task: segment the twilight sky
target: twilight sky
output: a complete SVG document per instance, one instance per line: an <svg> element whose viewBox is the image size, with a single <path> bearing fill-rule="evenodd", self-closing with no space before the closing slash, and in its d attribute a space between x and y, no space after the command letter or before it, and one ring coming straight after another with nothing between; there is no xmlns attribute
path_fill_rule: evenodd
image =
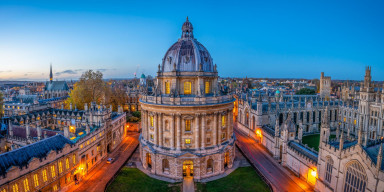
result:
<svg viewBox="0 0 384 192"><path fill-rule="evenodd" d="M143 72L153 76L166 51L181 35L181 27L187 15L194 28L194 35L210 52L214 62L218 64L219 76L242 77L301 78L319 78L321 70L334 79L363 79L365 65L372 65L373 80L384 80L384 5L384 1L297 1L293 0L287 1L179 1L100 1L60 0L38 1L0 0L0 80L48 80L49 64L53 64L54 79L77 79L85 69L100 69L107 78L131 78L136 69L139 75Z"/></svg>

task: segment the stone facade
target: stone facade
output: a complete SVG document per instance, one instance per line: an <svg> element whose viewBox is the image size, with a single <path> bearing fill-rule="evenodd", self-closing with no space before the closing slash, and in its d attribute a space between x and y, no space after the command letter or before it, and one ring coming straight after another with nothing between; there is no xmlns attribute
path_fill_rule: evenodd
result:
<svg viewBox="0 0 384 192"><path fill-rule="evenodd" d="M142 116L142 134L140 138L140 156L143 167L150 170L154 174L180 181L185 176L193 176L197 180L222 174L226 168L231 168L235 155L233 126L233 95L224 95L218 88L218 73L207 50L193 38L193 26L188 20L183 24L183 37L171 47L166 54L162 65L158 68L156 89L152 92L143 91L140 99Z"/></svg>
<svg viewBox="0 0 384 192"><path fill-rule="evenodd" d="M301 178L314 185L316 191L381 191L384 186L383 155L383 130L384 92L374 88L371 78L371 67L366 67L364 80L360 85L358 96L344 98L340 100L327 100L323 97L305 96L301 98L297 96L285 96L272 102L270 97L261 97L257 98L246 94L240 94L236 96L235 111L234 115L237 120L237 126L239 130L260 141L282 165L290 169ZM320 134L319 152L315 151L300 143L304 134ZM329 139L331 134L336 135L336 139Z"/></svg>

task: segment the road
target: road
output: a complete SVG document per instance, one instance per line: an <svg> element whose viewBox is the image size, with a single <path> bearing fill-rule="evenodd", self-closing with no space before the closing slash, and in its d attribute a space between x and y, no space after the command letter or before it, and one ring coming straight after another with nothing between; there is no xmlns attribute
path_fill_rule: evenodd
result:
<svg viewBox="0 0 384 192"><path fill-rule="evenodd" d="M238 146L244 152L246 156L251 162L271 184L276 191L290 192L301 191L313 191L313 188L304 181L292 175L291 173L275 161L266 151L266 149L261 146L254 140L239 131L234 128L235 132ZM291 174L291 177L287 176Z"/></svg>
<svg viewBox="0 0 384 192"><path fill-rule="evenodd" d="M139 137L139 133L131 133L126 136L117 149L115 149L112 153L108 155L108 159L110 157L115 158L115 161L111 164L107 164L105 160L102 162L87 175L78 185L72 185L68 191L73 192L71 191L82 192L103 192L106 186L109 181L132 154L139 143L138 139Z"/></svg>

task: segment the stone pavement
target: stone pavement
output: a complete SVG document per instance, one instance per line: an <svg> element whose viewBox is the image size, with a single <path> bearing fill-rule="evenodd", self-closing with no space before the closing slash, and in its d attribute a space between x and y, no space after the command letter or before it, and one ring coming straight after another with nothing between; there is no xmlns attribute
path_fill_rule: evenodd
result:
<svg viewBox="0 0 384 192"><path fill-rule="evenodd" d="M101 162L101 163L86 175L84 179L77 185L71 185L61 191L66 191L73 192L71 191L82 192L104 192L105 188L108 183L115 175L125 163L137 147L139 143L138 141L139 133L135 133L127 135L122 142L119 147L116 148L112 153L107 156L112 157L116 159L112 164L107 164L106 161Z"/></svg>
<svg viewBox="0 0 384 192"><path fill-rule="evenodd" d="M183 192L192 192L196 191L194 189L194 184L193 177L185 177L183 181Z"/></svg>

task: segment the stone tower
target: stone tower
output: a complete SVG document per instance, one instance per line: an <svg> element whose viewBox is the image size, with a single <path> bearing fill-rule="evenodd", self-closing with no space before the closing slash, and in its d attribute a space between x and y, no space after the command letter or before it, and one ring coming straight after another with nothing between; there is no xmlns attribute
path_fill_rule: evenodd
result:
<svg viewBox="0 0 384 192"><path fill-rule="evenodd" d="M320 90L320 96L324 98L329 99L331 91L331 77L329 76L324 76L324 72L321 72L320 83L320 87L319 92Z"/></svg>

